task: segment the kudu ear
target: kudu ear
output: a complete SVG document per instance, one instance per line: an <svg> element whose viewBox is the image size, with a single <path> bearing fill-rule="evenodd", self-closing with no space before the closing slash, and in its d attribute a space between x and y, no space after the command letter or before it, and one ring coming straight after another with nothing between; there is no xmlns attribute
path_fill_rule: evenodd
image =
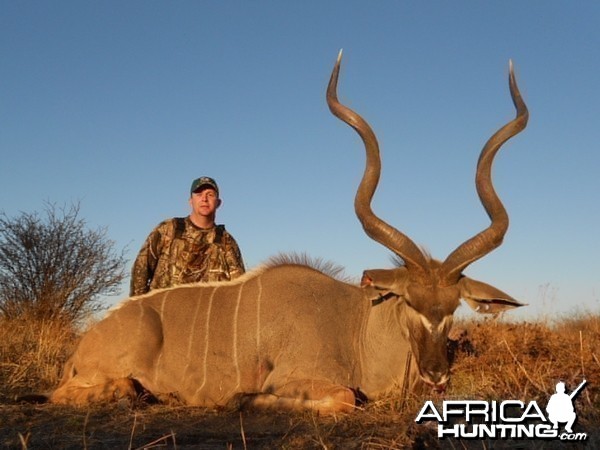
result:
<svg viewBox="0 0 600 450"><path fill-rule="evenodd" d="M373 291L373 299L379 299L388 298L388 296L402 296L405 290L408 277L408 270L404 267L392 269L379 269L365 270L361 279L361 287Z"/></svg>
<svg viewBox="0 0 600 450"><path fill-rule="evenodd" d="M492 286L482 282L465 277L463 277L458 281L458 286L460 290L460 295L473 310L479 313L489 314L493 314L525 305L517 301L507 294Z"/></svg>

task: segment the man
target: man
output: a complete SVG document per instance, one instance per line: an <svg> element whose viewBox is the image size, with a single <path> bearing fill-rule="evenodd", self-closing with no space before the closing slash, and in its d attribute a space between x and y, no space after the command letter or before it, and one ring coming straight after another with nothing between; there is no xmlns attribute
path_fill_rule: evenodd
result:
<svg viewBox="0 0 600 450"><path fill-rule="evenodd" d="M572 427L576 419L576 415L573 407L572 400L579 388L570 395L565 393L565 385L562 381L556 384L556 393L551 396L547 405L546 410L549 416L549 420L553 423L553 429L558 429L558 422L566 422L565 431L572 434ZM583 382L580 387L584 384Z"/></svg>
<svg viewBox="0 0 600 450"><path fill-rule="evenodd" d="M219 189L215 180L209 177L201 177L193 181L190 191L190 200L191 212L187 218L174 218L163 221L149 235L143 245L133 265L130 292L131 296L144 294L150 290L194 282L206 282L231 280L246 272L238 245L234 239L225 229L224 225L216 225L216 212L222 202L219 196Z"/></svg>

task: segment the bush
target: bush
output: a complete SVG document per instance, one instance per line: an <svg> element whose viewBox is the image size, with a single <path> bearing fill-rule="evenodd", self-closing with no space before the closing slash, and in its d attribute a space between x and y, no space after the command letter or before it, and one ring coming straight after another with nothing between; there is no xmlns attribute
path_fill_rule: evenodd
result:
<svg viewBox="0 0 600 450"><path fill-rule="evenodd" d="M106 229L92 230L88 229L84 220L79 218L79 205L58 209L49 203L45 209L45 217L41 218L37 213L25 213L10 219L4 212L0 213L0 315L7 319L13 319L24 316L38 320L55 320L74 323L83 320L91 313L102 309L98 299L100 295L113 295L118 293L120 284L126 276L124 269L124 251L117 255L113 249L115 243L107 238Z"/></svg>

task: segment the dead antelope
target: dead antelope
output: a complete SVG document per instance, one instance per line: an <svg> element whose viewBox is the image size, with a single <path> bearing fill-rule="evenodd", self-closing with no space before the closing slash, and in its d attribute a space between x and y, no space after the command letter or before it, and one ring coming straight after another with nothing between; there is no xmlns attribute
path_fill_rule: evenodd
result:
<svg viewBox="0 0 600 450"><path fill-rule="evenodd" d="M476 186L479 197L492 222L489 227L457 247L443 262L431 259L406 235L375 216L370 205L380 177L380 159L377 139L368 124L357 114L338 102L336 93L341 57L340 53L327 88L327 101L332 113L355 129L366 147L366 168L355 198L355 211L367 235L393 252L405 263L391 270L365 270L360 287L340 281L302 264L286 263L261 267L232 282L188 285L157 291L127 300L84 335L65 368L63 379L50 398L51 402L79 404L135 396L142 389L156 396L175 396L188 405L218 406L232 403L282 409L307 408L327 413L352 410L361 398L373 399L397 386L411 387L420 381L442 390L450 376L445 342L461 297L479 313L494 313L522 305L496 288L463 275L465 268L500 245L508 228L508 215L491 183L492 162L502 144L525 128L529 114L519 92L511 63L509 79L510 92L517 111L516 118L500 129L484 146L477 165Z"/></svg>

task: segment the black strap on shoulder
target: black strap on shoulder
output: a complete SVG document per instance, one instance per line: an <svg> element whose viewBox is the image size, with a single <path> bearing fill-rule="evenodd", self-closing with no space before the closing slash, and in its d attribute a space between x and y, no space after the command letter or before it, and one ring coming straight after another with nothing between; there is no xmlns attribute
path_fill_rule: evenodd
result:
<svg viewBox="0 0 600 450"><path fill-rule="evenodd" d="M217 225L216 227L216 231L215 238L213 242L213 243L220 244L221 244L222 239L224 231L225 231L225 226L223 225Z"/></svg>
<svg viewBox="0 0 600 450"><path fill-rule="evenodd" d="M185 230L185 218L180 217L176 217L175 220L175 233L174 235L175 239L180 239L182 236Z"/></svg>

